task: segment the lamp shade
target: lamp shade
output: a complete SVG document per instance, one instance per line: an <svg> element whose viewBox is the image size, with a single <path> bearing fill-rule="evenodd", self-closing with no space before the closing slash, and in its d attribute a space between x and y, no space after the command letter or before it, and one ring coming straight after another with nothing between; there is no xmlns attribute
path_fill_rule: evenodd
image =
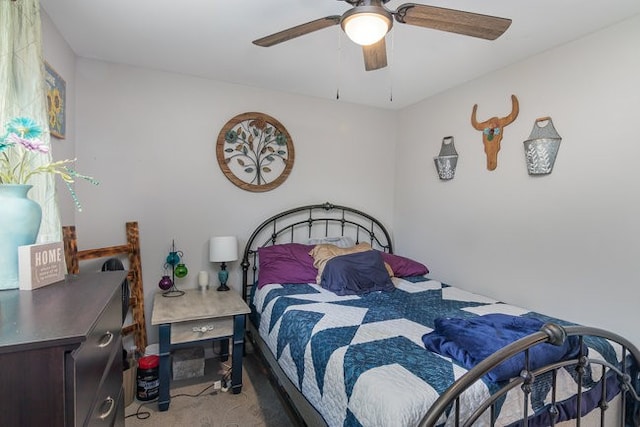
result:
<svg viewBox="0 0 640 427"><path fill-rule="evenodd" d="M391 16L384 8L377 6L360 6L352 9L343 15L341 22L341 26L349 38L356 43L364 46L374 44L383 38L391 28L393 23Z"/></svg>
<svg viewBox="0 0 640 427"><path fill-rule="evenodd" d="M211 262L228 262L238 260L238 244L236 236L218 236L216 237L211 237L209 245L210 252L210 256L209 258Z"/></svg>

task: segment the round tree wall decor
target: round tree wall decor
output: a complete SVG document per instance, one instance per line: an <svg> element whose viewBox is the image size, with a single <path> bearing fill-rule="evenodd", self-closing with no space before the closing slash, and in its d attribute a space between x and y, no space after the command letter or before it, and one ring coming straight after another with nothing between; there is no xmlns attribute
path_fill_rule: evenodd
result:
<svg viewBox="0 0 640 427"><path fill-rule="evenodd" d="M225 124L218 136L216 148L217 160L224 175L235 185L245 190L255 192L262 192L271 190L282 184L287 178L294 164L295 154L292 139L285 127L276 119L266 114L257 112L247 112L234 117Z"/></svg>

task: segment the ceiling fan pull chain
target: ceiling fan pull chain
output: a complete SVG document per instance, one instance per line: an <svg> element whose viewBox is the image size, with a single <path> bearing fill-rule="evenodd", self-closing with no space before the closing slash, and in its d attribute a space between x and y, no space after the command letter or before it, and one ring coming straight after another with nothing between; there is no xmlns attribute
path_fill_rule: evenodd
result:
<svg viewBox="0 0 640 427"><path fill-rule="evenodd" d="M395 38L394 34L390 34L391 42L391 51L388 71L389 81L390 98L390 102L393 102L393 77L392 72L394 60L395 42Z"/></svg>
<svg viewBox="0 0 640 427"><path fill-rule="evenodd" d="M339 94L341 79L341 60L342 54L341 50L342 42L342 33L338 31L338 53L337 70L336 75L337 73L337 83L336 96L336 100L340 100L340 94Z"/></svg>

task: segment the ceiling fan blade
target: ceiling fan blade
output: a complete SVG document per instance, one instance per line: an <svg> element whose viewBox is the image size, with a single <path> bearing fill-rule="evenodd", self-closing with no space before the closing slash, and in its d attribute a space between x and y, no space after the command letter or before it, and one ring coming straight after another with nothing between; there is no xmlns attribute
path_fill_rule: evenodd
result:
<svg viewBox="0 0 640 427"><path fill-rule="evenodd" d="M264 37L253 41L254 44L264 47L269 47L309 33L329 27L340 23L341 16L337 15L333 15L322 18L296 26L287 29Z"/></svg>
<svg viewBox="0 0 640 427"><path fill-rule="evenodd" d="M383 68L387 66L386 45L384 36L380 41L371 45L363 46L363 53L366 71L371 71Z"/></svg>
<svg viewBox="0 0 640 427"><path fill-rule="evenodd" d="M504 33L510 25L512 21L509 19L463 11L425 5L410 3L400 5L394 14L396 21L412 25L440 30L490 40L494 40Z"/></svg>

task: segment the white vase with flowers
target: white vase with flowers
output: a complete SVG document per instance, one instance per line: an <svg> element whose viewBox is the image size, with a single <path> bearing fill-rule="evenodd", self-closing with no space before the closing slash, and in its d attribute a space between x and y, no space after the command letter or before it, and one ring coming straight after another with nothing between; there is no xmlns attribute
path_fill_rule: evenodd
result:
<svg viewBox="0 0 640 427"><path fill-rule="evenodd" d="M49 153L49 146L41 140L43 129L32 119L25 117L18 117L9 121L0 135L0 290L15 289L19 287L18 266L18 247L35 243L39 231L42 214L40 205L26 196L31 187L30 180L33 176L40 174L52 174L60 176L70 191L77 208L82 209L71 185L78 177L97 185L93 178L78 173L69 167L76 159L69 159L31 166L42 162L34 162L34 157Z"/></svg>

